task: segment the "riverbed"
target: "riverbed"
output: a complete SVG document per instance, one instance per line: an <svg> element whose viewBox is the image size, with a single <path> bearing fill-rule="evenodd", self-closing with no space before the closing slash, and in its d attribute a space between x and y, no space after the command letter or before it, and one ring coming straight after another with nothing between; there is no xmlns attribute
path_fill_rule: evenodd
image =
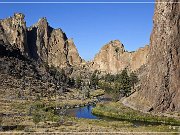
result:
<svg viewBox="0 0 180 135"><path fill-rule="evenodd" d="M92 113L92 110L95 106L95 104L91 104L87 105L83 107L68 109L66 114L69 116L78 118L93 119L101 120L112 121L127 121L132 123L133 125L133 126L137 127L142 126L157 125L161 125L158 123L152 123L140 121L123 120L117 119L101 116L97 116ZM112 101L112 97L108 95L106 95L98 97L99 102L110 102Z"/></svg>

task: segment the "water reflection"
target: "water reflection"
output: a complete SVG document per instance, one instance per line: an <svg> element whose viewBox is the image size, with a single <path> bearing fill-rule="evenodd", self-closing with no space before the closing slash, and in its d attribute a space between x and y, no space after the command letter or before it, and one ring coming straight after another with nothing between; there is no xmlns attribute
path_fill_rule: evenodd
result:
<svg viewBox="0 0 180 135"><path fill-rule="evenodd" d="M86 105L88 106L78 108L70 109L69 109L67 113L70 117L71 116L79 118L95 119L100 119L98 117L92 114L92 109L95 107L91 105Z"/></svg>

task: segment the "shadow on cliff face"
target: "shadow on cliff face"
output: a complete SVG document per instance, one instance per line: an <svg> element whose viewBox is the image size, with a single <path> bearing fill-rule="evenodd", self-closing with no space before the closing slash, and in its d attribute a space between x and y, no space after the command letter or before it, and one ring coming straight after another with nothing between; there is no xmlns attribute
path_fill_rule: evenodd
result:
<svg viewBox="0 0 180 135"><path fill-rule="evenodd" d="M25 58L26 57L22 55L19 49L15 48L10 45L4 45L0 43L0 57L6 56L7 57L13 57L17 58L21 60L28 60Z"/></svg>
<svg viewBox="0 0 180 135"><path fill-rule="evenodd" d="M33 30L27 31L27 38L28 48L29 52L28 52L31 58L34 58L36 61L39 57L37 53L38 52L36 44L37 38L37 29L38 28L34 27L31 29Z"/></svg>

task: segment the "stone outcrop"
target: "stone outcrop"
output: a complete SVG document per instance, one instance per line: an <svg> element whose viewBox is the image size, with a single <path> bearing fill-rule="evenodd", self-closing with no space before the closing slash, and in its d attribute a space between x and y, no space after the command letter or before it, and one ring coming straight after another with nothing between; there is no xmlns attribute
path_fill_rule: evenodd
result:
<svg viewBox="0 0 180 135"><path fill-rule="evenodd" d="M143 78L140 82L141 86L140 90L136 92L131 96L124 101L124 103L130 106L140 110L147 111L159 111L163 112L172 111L180 111L180 53L180 4L176 3L167 3L170 2L178 2L178 0L165 0L164 3L156 3L155 7L154 20L154 25L153 30L151 35L150 46L150 50L147 63L146 72ZM155 0L158 2L159 0Z"/></svg>
<svg viewBox="0 0 180 135"><path fill-rule="evenodd" d="M98 54L97 54L92 62L92 68L95 70L99 70L104 72L113 73L117 73L121 71L125 68L129 68L130 70L134 71L138 69L144 64L146 64L147 56L149 50L149 46L145 46L144 48L141 48L134 52L129 52L125 51L124 45L118 40L114 40L103 46Z"/></svg>
<svg viewBox="0 0 180 135"><path fill-rule="evenodd" d="M37 23L29 28L26 27L26 23L24 19L25 17L23 14L19 13L15 13L14 16L3 20L0 20L0 42L4 44L9 44L20 50L21 54L25 54L36 61L41 61L39 62L47 63L50 67L52 64L52 66L60 68L77 65L81 64L82 60L78 53L73 41L72 40L67 38L66 34L60 29L54 29L51 27L49 25L46 18L44 18L40 19Z"/></svg>
<svg viewBox="0 0 180 135"><path fill-rule="evenodd" d="M12 44L11 45L20 49L22 53L24 53L28 51L27 48L27 40L26 27L26 23L24 19L24 15L20 13L15 13L13 17L10 17L6 19L2 20L0 20L0 41L7 44L8 43Z"/></svg>
<svg viewBox="0 0 180 135"><path fill-rule="evenodd" d="M79 55L78 51L73 41L73 39L68 39L67 42L68 48L67 46L68 50L68 60L70 65L75 65L76 66L83 62L83 61Z"/></svg>
<svg viewBox="0 0 180 135"><path fill-rule="evenodd" d="M29 51L29 56L34 59L36 60L39 59L44 60L42 61L47 62L48 44L49 46L48 39L49 41L49 36L48 36L50 32L49 31L50 28L46 19L47 18L43 18L39 20L38 23L27 29L27 39Z"/></svg>
<svg viewBox="0 0 180 135"><path fill-rule="evenodd" d="M30 52L32 58L40 59L45 62L56 67L61 68L66 67L72 65L72 66L77 65L81 63L81 57L80 57L76 48L73 41L72 40L67 38L66 34L60 29L54 29L51 27L49 25L46 19L47 18L43 18L39 20L37 24L34 25L28 29L28 42L29 48L32 48Z"/></svg>
<svg viewBox="0 0 180 135"><path fill-rule="evenodd" d="M49 25L46 19L47 18L43 18L39 20L37 24L34 25L28 29L28 44L30 49L30 55L31 57L36 59L41 60L49 65L52 65L60 68L68 66L67 53L68 55L66 42L67 38L64 32L60 29L54 29L51 27Z"/></svg>

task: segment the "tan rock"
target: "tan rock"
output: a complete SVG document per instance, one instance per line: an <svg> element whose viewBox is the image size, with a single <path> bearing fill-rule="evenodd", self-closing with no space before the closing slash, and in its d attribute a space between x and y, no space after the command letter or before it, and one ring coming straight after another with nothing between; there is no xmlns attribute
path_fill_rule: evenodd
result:
<svg viewBox="0 0 180 135"><path fill-rule="evenodd" d="M147 46L143 48L141 48L137 51L133 52L129 52L125 51L125 49L122 43L118 40L115 40L110 42L101 48L100 52L97 54L92 62L92 68L95 70L99 70L104 72L113 73L113 74L117 73L121 71L125 68L128 68L132 70L133 71L139 69L141 65L145 64L147 59L147 55L149 50L149 47Z"/></svg>
<svg viewBox="0 0 180 135"><path fill-rule="evenodd" d="M13 46L19 48L22 53L26 53L27 51L27 44L26 40L27 42L26 31L26 23L24 19L25 16L23 14L19 13L15 13L13 17L10 17L6 19L2 20L0 20L0 25L1 37L0 41L1 40L5 43L9 43Z"/></svg>
<svg viewBox="0 0 180 135"><path fill-rule="evenodd" d="M54 29L51 34L49 38L49 55L48 60L50 65L52 65L56 67L62 68L67 66L69 65L68 56L67 57L68 53L68 50L67 39L65 35L62 31L61 29Z"/></svg>
<svg viewBox="0 0 180 135"><path fill-rule="evenodd" d="M83 61L81 57L80 57L77 49L72 39L68 39L67 41L68 47L68 60L70 65L75 65L76 66L82 63Z"/></svg>
<svg viewBox="0 0 180 135"><path fill-rule="evenodd" d="M73 41L72 40L67 38L66 34L60 29L55 29L49 26L49 25L46 18L39 19L39 21L35 24L29 28L26 28L26 23L24 19L24 15L20 13L15 13L13 17L10 17L6 19L0 20L0 40L3 44L6 43L17 48L18 49L24 54L26 53L28 56L37 61L40 61L46 63L51 66L52 65L59 68L70 66L78 65L82 63L82 60L78 53Z"/></svg>
<svg viewBox="0 0 180 135"><path fill-rule="evenodd" d="M75 46L73 41L68 39L65 33L60 29L54 29L51 27L49 25L46 19L47 18L43 18L39 20L37 24L34 25L28 29L28 44L31 51L30 50L30 55L32 58L39 59L51 66L52 65L59 68L63 68L69 66L77 65L81 63L82 60L81 59Z"/></svg>
<svg viewBox="0 0 180 135"><path fill-rule="evenodd" d="M141 85L141 89L125 100L126 104L127 104L135 108L140 109L144 111L159 111L163 112L170 111L180 111L180 53L180 19L179 21L180 15L180 4L176 3L167 3L170 2L178 2L178 0L163 0L164 3L156 3L155 7L154 20L154 25L153 30L151 35L150 48L146 70L147 71L144 75L143 79L140 80ZM159 0L155 0L158 2Z"/></svg>
<svg viewBox="0 0 180 135"><path fill-rule="evenodd" d="M39 20L38 23L27 29L27 34L28 34L27 38L30 58L31 56L32 58L38 60L36 59L40 59L44 61L45 62L47 62L47 51L49 43L48 42L49 27L46 18L43 18Z"/></svg>

